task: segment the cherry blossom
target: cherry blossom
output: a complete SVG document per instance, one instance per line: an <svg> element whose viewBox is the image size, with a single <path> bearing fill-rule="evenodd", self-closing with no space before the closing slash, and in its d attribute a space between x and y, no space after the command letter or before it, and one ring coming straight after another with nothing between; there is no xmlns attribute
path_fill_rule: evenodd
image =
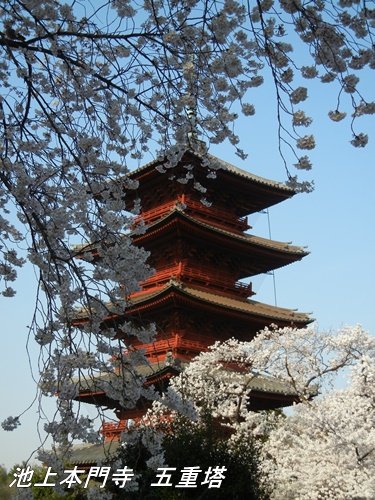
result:
<svg viewBox="0 0 375 500"><path fill-rule="evenodd" d="M299 179L291 169L310 170L311 163L307 156L299 156L297 149L310 150L316 145L313 134L299 135L298 126L311 127L313 122L303 109L311 79L336 85L338 100L329 107L341 110L328 115L335 121L353 113L349 128L354 147L365 147L368 135L355 129L361 116L375 113L374 99L362 94L361 72L375 69L374 38L375 11L366 3L351 1L330 2L293 0L247 2L227 0L216 2L187 1L129 0L85 2L45 0L9 0L0 6L0 269L2 300L15 300L17 274L27 261L34 269L36 277L35 312L29 324L29 334L40 347L38 388L41 396L56 396L59 417L46 424L56 443L69 448L69 435L92 440L92 427L72 402L81 384L103 373L111 379L117 370L129 373L125 383L106 384L111 397L125 405L132 405L141 396L156 400L158 396L150 389L145 389L135 366L146 363L143 353L124 353L113 329L102 329L103 318L123 312L129 296L153 272L146 263L148 253L132 244L132 234L145 230L142 224L135 224L142 200L126 210L126 197L133 198L137 185L128 179L129 170L140 165L145 155L168 158L163 169L167 179L174 175L173 168L187 149L201 152L208 176L214 177L217 167L205 156L211 145L228 141L242 159L247 157L234 126L240 113L250 118L257 111L253 89L270 79L275 89L278 125L277 141L289 185L300 191L312 191L313 181ZM153 338L153 324L131 332L143 340ZM191 182L203 196L206 187L189 172L179 182ZM237 389L233 388L233 397L228 399L225 414L235 416ZM308 54L301 62L292 50L297 43ZM285 148L296 155L290 162L285 154ZM14 427L16 420L8 420L4 427Z"/></svg>
<svg viewBox="0 0 375 500"><path fill-rule="evenodd" d="M324 498L340 499L353 498L373 498L375 471L375 384L375 339L360 327L344 327L336 332L320 332L313 326L301 330L289 328L263 330L252 342L240 342L233 339L223 343L217 343L192 361L179 377L172 380L169 392L173 390L194 402L197 414L209 410L218 423L232 432L228 442L228 447L240 440L257 438L261 449L262 471L272 490L272 498L309 499ZM296 395L299 402L294 405L292 413L287 416L276 412L252 412L248 410L252 395L252 382L263 377L272 377L285 384L287 391ZM349 372L345 388L335 389L333 384L338 375L344 371ZM148 416L148 425L161 421L162 409L159 404Z"/></svg>

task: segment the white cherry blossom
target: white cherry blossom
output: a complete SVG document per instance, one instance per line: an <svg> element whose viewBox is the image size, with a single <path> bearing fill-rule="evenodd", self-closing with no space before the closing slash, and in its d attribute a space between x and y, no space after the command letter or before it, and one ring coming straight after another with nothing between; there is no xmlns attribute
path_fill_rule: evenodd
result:
<svg viewBox="0 0 375 500"><path fill-rule="evenodd" d="M302 108L308 96L308 84L313 78L336 86L337 97L346 96L349 101L340 103L340 114L330 113L332 120L354 111L350 131L353 146L365 147L368 135L355 129L357 119L375 112L374 97L362 95L361 72L375 69L374 47L375 11L365 2L346 1L332 2L291 0L248 2L229 0L208 3L196 0L167 2L126 0L85 2L45 0L9 0L0 6L0 269L2 300L11 300L17 289L17 274L27 260L34 268L36 277L35 312L30 322L30 335L41 346L38 389L42 395L55 395L60 417L47 425L57 443L68 447L68 433L91 439L90 425L86 437L77 428L87 420L80 420L71 401L78 389L71 380L92 380L101 372L111 377L116 369L127 367L128 383L107 384L111 398L130 406L140 397L158 398L151 389L146 390L135 366L146 362L142 352L126 355L116 341L114 329L103 330L103 318L125 311L128 296L153 272L146 263L148 253L132 244L132 233L144 232L144 225L136 223L142 201L135 194L137 186L128 179L129 169L139 166L145 154L168 158L161 169L169 179L183 152L190 148L202 153L208 176L214 177L216 168L204 157L210 146L228 140L242 159L246 156L234 126L240 112L250 118L257 111L253 90L270 77L276 91L277 115L280 121L276 139L282 156L286 146L294 151L297 162L289 167L285 159L287 183L297 190L312 191L312 180L299 180L290 169L308 170L312 164L306 156L299 157L295 149L311 150L315 145L313 133L300 137L294 128L312 124ZM147 324L133 331L141 340L152 338L156 327ZM207 187L190 173L181 182L191 182L203 196ZM225 409L227 415L234 415L238 388L234 389ZM299 61L292 48L298 43L307 50L307 60ZM9 420L5 426L14 427L16 420ZM126 199L137 200L126 208ZM71 426L59 424L64 417ZM336 109L338 100L329 106Z"/></svg>

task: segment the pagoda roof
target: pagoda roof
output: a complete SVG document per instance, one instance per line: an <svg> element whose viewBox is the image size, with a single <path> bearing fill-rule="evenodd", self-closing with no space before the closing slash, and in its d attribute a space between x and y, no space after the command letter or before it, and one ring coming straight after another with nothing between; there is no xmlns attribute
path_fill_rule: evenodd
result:
<svg viewBox="0 0 375 500"><path fill-rule="evenodd" d="M185 284L173 278L163 286L150 291L138 292L131 296L128 302L128 310L143 308L148 306L148 305L173 296L173 298L177 296L188 299L198 305L215 307L222 311L230 311L255 318L266 320L267 324L280 322L284 324L301 324L306 325L314 320L306 313L300 313L295 310L271 305L249 299L238 299L217 293L211 292Z"/></svg>
<svg viewBox="0 0 375 500"><path fill-rule="evenodd" d="M289 406L298 401L298 397L292 385L286 382L267 375L248 372L244 372L234 368L222 367L221 371L221 375L225 380L227 377L229 382L236 382L243 383L243 377L247 378L246 385L251 390L250 399L250 408L256 411L262 409L272 409L282 407ZM97 444L81 444L74 446L69 460L71 464L89 467L96 464L101 461L107 462L114 458L118 449L121 445L120 435L119 431L117 438L108 439ZM150 381L156 380L168 371L172 375L177 375L189 362L179 360L173 357L172 361L180 363L179 370L167 359L162 362L152 363L148 366L142 366L139 370ZM83 397L78 396L78 399L87 403L91 403L97 404L96 393L102 375L98 375L99 380L91 379L86 381L80 388L81 391L86 393ZM110 374L103 374L104 381L108 381ZM311 398L317 394L313 391L311 391ZM116 405L110 403L108 407L115 407ZM121 429L119 423L117 428ZM91 391L92 396L88 395ZM111 374L112 377L117 375Z"/></svg>
<svg viewBox="0 0 375 500"><path fill-rule="evenodd" d="M115 439L113 440L106 440L100 443L90 444L92 443L86 443L75 445L69 458L69 462L74 465L80 465L87 466L96 465L103 460L107 462L115 458L117 451L121 444L119 440Z"/></svg>
<svg viewBox="0 0 375 500"><path fill-rule="evenodd" d="M258 253L263 253L265 257L261 260L259 254L257 260L251 266L252 270L249 270L246 276L251 276L269 271L286 265L301 259L309 254L303 247L256 236L248 233L240 233L227 230L197 219L176 206L166 214L154 222L147 225L145 234L137 236L133 239L138 243L142 243L157 233L160 239L160 232L167 224L171 224L178 219L189 225L190 227L210 234L215 237L229 239L233 248L233 242L235 242L237 247L242 246L244 252L248 255L251 248ZM244 261L244 267L246 268L250 266Z"/></svg>
<svg viewBox="0 0 375 500"><path fill-rule="evenodd" d="M144 165L129 173L128 177L134 180L139 180L142 176L143 180L147 177L155 179L161 179L164 174L168 179L168 173L162 174L158 171L157 167L165 167L171 174L180 165L191 162L201 166L201 171L203 175L204 187L216 191L220 188L221 180L225 191L232 190L238 194L240 193L241 203L237 207L238 213L247 214L257 212L287 199L295 195L295 191L290 187L281 182L276 181L253 174L229 163L208 153L204 155L199 154L190 150L186 150L176 167L168 168L168 157L156 159ZM209 169L214 171L218 174L216 179L205 178L205 174ZM132 197L132 191L128 191L126 195ZM142 184L138 187L142 191Z"/></svg>
<svg viewBox="0 0 375 500"><path fill-rule="evenodd" d="M227 379L230 382L236 382L243 383L243 379L246 378L246 386L256 395L265 394L269 395L274 394L277 399L277 395L288 396L292 398L298 398L295 390L291 384L287 382L265 374L256 373L230 367L223 366L220 372L223 380ZM162 379L177 375L192 362L172 357L167 357L162 361L154 362L137 367L136 371L145 378L145 385L153 384ZM96 376L79 380L75 379L78 384L79 394L75 399L90 403L92 398L92 403L97 404L97 396L101 394L105 395L105 387L113 378L120 375L115 372L109 373L97 374ZM104 396L107 401L109 407L118 407L118 402L113 401L108 396ZM288 404L292 404L291 400Z"/></svg>
<svg viewBox="0 0 375 500"><path fill-rule="evenodd" d="M187 150L184 154L199 161L208 160L213 165L214 169L220 171L226 171L236 176L246 180L251 181L255 184L258 184L284 191L288 196L292 196L296 193L293 189L281 182L276 181L256 175L231 164L211 154L202 155L192 151ZM144 165L129 173L129 177L135 178L139 175L155 167L165 163L168 160L159 158L151 161Z"/></svg>
<svg viewBox="0 0 375 500"><path fill-rule="evenodd" d="M155 304L159 304L171 298L174 303L176 298L188 299L197 306L209 306L222 311L230 311L241 315L260 319L266 324L276 323L291 324L297 326L307 325L315 320L306 313L299 312L295 309L284 308L270 305L250 299L245 299L235 298L205 290L185 284L172 277L168 282L163 285L149 290L137 292L122 301L124 306L123 311L121 313L121 301L117 302L115 307L110 303L107 304L109 315L104 321L124 316L137 310L148 308ZM86 320L87 316L87 308L82 308L77 310L75 321L76 323Z"/></svg>
<svg viewBox="0 0 375 500"><path fill-rule="evenodd" d="M169 375L177 375L188 362L173 358L166 357L164 361L149 362L145 358L145 363L136 367L136 371L143 379L145 384L149 385ZM80 392L90 390L94 392L98 392L105 391L107 385L113 378L119 376L117 371L100 373L92 377L74 377L72 380L77 386ZM131 381L132 377L130 377L126 373L125 378ZM103 382L103 386L99 385Z"/></svg>
<svg viewBox="0 0 375 500"><path fill-rule="evenodd" d="M183 211L180 207L175 206L168 213L146 226L146 231L144 234L124 235L124 237L132 236L134 241L140 244L157 235L158 239L162 230L178 221L187 224L193 229L203 232L209 232L212 236L222 239L226 239L236 244L236 248L248 255L252 248L258 255L256 261L250 263L243 260L243 265L247 272L244 274L249 277L267 272L274 269L279 268L301 259L310 254L304 247L292 245L287 242L282 242L261 237L246 233L233 232L216 226L204 221L199 220ZM96 244L82 244L73 246L77 254L85 252L96 252Z"/></svg>
<svg viewBox="0 0 375 500"><path fill-rule="evenodd" d="M259 176L242 169L227 162L210 154L207 154L207 158L213 162L217 164L224 170L244 179L251 181L256 184L264 185L268 187L272 187L285 192L290 196L295 194L294 190L283 183Z"/></svg>

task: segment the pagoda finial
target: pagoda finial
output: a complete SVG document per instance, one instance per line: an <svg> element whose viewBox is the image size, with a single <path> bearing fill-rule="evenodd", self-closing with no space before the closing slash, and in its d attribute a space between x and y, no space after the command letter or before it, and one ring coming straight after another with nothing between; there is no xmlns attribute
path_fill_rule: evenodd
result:
<svg viewBox="0 0 375 500"><path fill-rule="evenodd" d="M186 108L186 112L190 125L191 130L188 133L188 137L189 139L198 140L197 121L196 111L197 112L196 106L192 107L190 106Z"/></svg>
<svg viewBox="0 0 375 500"><path fill-rule="evenodd" d="M207 151L206 143L198 138L199 133L197 126L197 111L198 87L197 80L198 82L196 67L194 61L194 56L192 53L189 57L189 61L186 68L187 70L188 96L190 96L194 102L186 107L186 112L190 128L187 134L187 140L189 148L200 153Z"/></svg>

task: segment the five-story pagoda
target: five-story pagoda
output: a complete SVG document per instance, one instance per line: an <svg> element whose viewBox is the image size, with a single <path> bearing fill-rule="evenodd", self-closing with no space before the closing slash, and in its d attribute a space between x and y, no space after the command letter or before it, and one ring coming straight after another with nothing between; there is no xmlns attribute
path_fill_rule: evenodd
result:
<svg viewBox="0 0 375 500"><path fill-rule="evenodd" d="M123 339L125 347L144 348L150 365L141 369L148 384L156 384L162 391L170 377L178 374L185 364L216 341L224 341L232 337L249 342L259 330L270 325L303 327L312 320L305 314L252 300L253 293L251 284L241 280L271 271L302 259L307 253L303 248L255 236L248 232L247 216L265 209L294 196L294 191L285 185L256 176L209 155L202 156L187 150L177 164L171 169L168 160L153 161L130 174L131 179L138 181L138 189L132 194L126 194L126 208L130 210L137 199L141 199L141 218L147 229L143 234L134 235L133 242L150 252L149 263L155 270L154 275L141 284L141 290L127 297L127 307L123 315L110 315L102 321L120 326L126 320L154 323L158 329L154 342L145 344L134 338L127 337L118 329L118 337ZM146 412L147 402L141 401L132 409L121 407L118 402L110 399L102 389L96 389L94 385L80 386L78 400L114 409L119 423L104 423L102 430L107 439L118 438L130 419L137 420ZM254 380L251 401L252 409L275 408L290 405L296 397L275 380ZM77 317L77 324L86 319Z"/></svg>

